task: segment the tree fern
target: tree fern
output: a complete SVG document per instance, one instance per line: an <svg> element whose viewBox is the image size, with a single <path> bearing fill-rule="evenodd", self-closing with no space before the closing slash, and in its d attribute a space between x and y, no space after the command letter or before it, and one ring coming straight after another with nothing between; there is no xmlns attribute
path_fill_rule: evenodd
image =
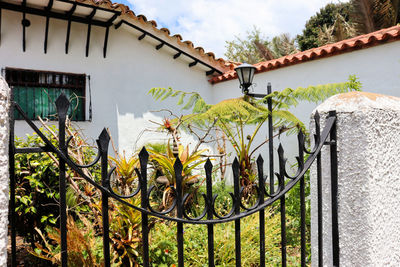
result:
<svg viewBox="0 0 400 267"><path fill-rule="evenodd" d="M253 98L248 96L225 100L213 105L206 104L203 98L196 92L187 92L174 90L171 88L152 88L149 93L157 100L163 100L173 97L179 97L177 104L181 106L185 110L191 110L192 114L180 117L180 125L184 127L189 127L189 125L195 125L206 128L216 120L215 125L223 131L233 146L241 164L246 164L245 169L250 169L250 156L255 152L250 150L256 135L261 127L268 118L269 112L266 105L268 99L272 99L273 108L272 113L275 131L278 135L284 132L291 134L300 130L307 134L306 127L289 109L298 105L300 101L304 101L317 103L333 95L350 91L359 91L362 85L355 76L349 76L349 81L342 83L334 83L323 85L305 87L299 87L295 89L287 88L281 91L276 91L259 100ZM250 124L257 125L252 134L246 137L244 135L244 127ZM246 179L244 172L240 175ZM262 145L259 145L255 148L257 149Z"/></svg>
<svg viewBox="0 0 400 267"><path fill-rule="evenodd" d="M356 76L350 75L348 82L303 87L299 87L295 89L287 88L280 91L275 91L261 100L257 100L246 96L238 98L224 100L214 105L208 105L198 92L186 92L170 88L152 88L149 92L156 100L160 99L161 101L172 97L180 97L176 104L182 106L182 110L191 110L192 114L185 118L190 118L190 122L202 125L207 121L212 121L216 118L222 120L226 123L238 123L241 121L247 124L257 124L264 120L268 115L268 110L265 105L266 101L272 97L273 109L273 115L276 121L286 121L291 125L298 125L301 129L305 125L293 115L291 116L286 112L276 112L280 110L287 110L298 105L300 101L314 102L315 103L322 101L331 96L339 93L343 93L351 91L360 91L361 85Z"/></svg>

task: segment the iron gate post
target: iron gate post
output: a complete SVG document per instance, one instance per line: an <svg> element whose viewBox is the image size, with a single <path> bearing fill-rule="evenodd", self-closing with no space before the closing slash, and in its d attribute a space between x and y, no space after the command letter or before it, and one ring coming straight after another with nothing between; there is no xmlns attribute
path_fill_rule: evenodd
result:
<svg viewBox="0 0 400 267"><path fill-rule="evenodd" d="M331 177L331 183L332 219L332 238L333 260L333 266L338 267L340 263L339 258L339 240L338 217L338 166L337 143L337 126L336 119L330 132L330 155ZM329 111L329 117L333 117L337 118L336 115L336 111Z"/></svg>
<svg viewBox="0 0 400 267"><path fill-rule="evenodd" d="M59 157L59 182L60 204L59 208L60 212L60 226L61 248L61 263L62 267L67 267L68 256L67 249L67 231L66 192L66 164L63 158ZM65 134L66 120L68 109L70 104L68 100L64 94L61 94L59 98L55 102L57 110L59 126L59 149L64 155L68 154L66 145Z"/></svg>

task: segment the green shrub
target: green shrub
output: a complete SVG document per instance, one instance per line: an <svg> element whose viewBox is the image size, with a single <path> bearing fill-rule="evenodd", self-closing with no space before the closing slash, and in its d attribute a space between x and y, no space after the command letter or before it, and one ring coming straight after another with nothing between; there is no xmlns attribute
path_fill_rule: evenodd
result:
<svg viewBox="0 0 400 267"><path fill-rule="evenodd" d="M176 223L157 222L151 232L150 255L152 262L156 266L170 266L177 263ZM204 225L196 225L188 224L184 226L184 258L186 266L206 266L208 262L207 237L207 227ZM259 218L258 213L241 219L241 253L243 266L259 266ZM235 259L234 222L219 224L214 226L214 244L215 266L231 266L235 264ZM266 243L266 266L281 266L280 235L280 215L273 215L273 211L267 209L265 218L266 231L265 235ZM288 246L288 265L293 266L299 263L299 249ZM287 222L290 223L293 219L287 216Z"/></svg>
<svg viewBox="0 0 400 267"><path fill-rule="evenodd" d="M29 154L15 154L15 161L16 201L15 207L16 215L16 227L18 234L22 236L28 241L32 243L40 238L34 228L35 227L43 231L47 225L55 226L59 213L58 206L59 192L58 188L59 184L58 177L58 168L48 154L44 153L33 153ZM15 143L16 147L35 147L44 145L39 136L34 135L27 135L26 139L16 138ZM45 133L54 144L56 141L47 131ZM32 227L25 227L28 225Z"/></svg>

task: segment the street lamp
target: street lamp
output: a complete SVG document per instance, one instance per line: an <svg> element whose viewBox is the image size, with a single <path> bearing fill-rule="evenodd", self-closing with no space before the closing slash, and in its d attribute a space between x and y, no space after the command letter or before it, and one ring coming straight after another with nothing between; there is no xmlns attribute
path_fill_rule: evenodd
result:
<svg viewBox="0 0 400 267"><path fill-rule="evenodd" d="M252 84L256 68L252 65L245 63L235 68L240 84L240 87L245 95L250 96L256 98L263 98L272 93L271 85L269 82L267 85L267 94L263 94L249 93L249 88ZM268 120L269 154L270 188L270 193L273 194L275 190L274 189L274 166L273 143L273 133L272 110L272 99L268 97L267 101L268 111L269 109Z"/></svg>
<svg viewBox="0 0 400 267"><path fill-rule="evenodd" d="M234 69L236 72L240 83L240 87L245 95L257 98L263 98L269 94L271 93L271 85L272 84L268 83L267 88L267 94L261 94L249 93L249 87L253 84L253 80L256 68L256 67L247 63L244 63Z"/></svg>
<svg viewBox="0 0 400 267"><path fill-rule="evenodd" d="M255 71L256 68L252 65L245 63L244 63L239 66L235 68L240 84L243 93L246 94L250 91L248 89L252 84L252 83Z"/></svg>

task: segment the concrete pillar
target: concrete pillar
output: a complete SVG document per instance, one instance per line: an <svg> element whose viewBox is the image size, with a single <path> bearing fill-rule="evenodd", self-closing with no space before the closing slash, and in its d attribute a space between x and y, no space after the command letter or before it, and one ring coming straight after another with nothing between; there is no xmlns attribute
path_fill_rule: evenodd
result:
<svg viewBox="0 0 400 267"><path fill-rule="evenodd" d="M340 266L400 266L400 98L364 92L351 92L332 97L316 108L321 115L321 125L323 129L324 118L331 110L336 110L337 114L338 158L338 210L339 230ZM323 200L324 266L332 266L332 245L330 177L329 148L325 149L322 158ZM314 168L311 173L311 232L312 266L317 266L318 251L317 226L317 196L316 173Z"/></svg>
<svg viewBox="0 0 400 267"><path fill-rule="evenodd" d="M8 221L8 214L9 192L9 165L8 161L9 131L9 112L10 90L4 79L0 75L0 266L7 266Z"/></svg>

